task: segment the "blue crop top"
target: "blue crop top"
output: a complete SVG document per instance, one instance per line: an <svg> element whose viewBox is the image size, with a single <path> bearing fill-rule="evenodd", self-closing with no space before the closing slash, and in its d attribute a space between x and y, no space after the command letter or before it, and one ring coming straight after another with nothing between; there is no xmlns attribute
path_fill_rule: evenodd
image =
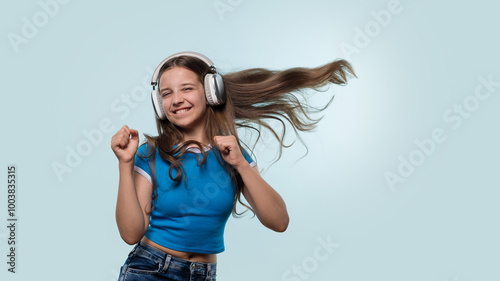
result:
<svg viewBox="0 0 500 281"><path fill-rule="evenodd" d="M156 204L150 216L150 224L145 236L152 241L167 248L179 251L212 254L216 254L225 251L223 236L225 225L233 209L236 188L229 175L220 164L215 153L219 153L217 149L206 147L206 162L202 167L198 166L198 156L202 157L201 153L198 148L189 148L189 150L196 153L186 153L181 157L184 176L180 182L175 182L171 180L168 174L170 164L166 162L161 158L157 149L155 153L155 165L157 185L157 199ZM148 158L141 158L137 154L144 156L149 155L145 145L141 145L135 157L135 165L134 170L152 182ZM253 168L255 163L246 151L242 151L245 158ZM172 174L175 179L176 173L173 168Z"/></svg>

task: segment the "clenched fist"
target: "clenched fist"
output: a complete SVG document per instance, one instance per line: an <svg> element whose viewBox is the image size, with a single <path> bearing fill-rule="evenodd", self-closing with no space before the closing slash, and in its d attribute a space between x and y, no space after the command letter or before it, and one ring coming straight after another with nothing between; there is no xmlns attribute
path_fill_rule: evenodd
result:
<svg viewBox="0 0 500 281"><path fill-rule="evenodd" d="M246 161L239 147L235 136L230 135L228 136L215 136L214 141L217 149L220 150L222 156L224 160L238 170L238 167L246 162Z"/></svg>
<svg viewBox="0 0 500 281"><path fill-rule="evenodd" d="M136 152L137 152L139 140L138 131L130 128L125 124L111 139L111 147L113 151L118 159L120 163L133 163Z"/></svg>

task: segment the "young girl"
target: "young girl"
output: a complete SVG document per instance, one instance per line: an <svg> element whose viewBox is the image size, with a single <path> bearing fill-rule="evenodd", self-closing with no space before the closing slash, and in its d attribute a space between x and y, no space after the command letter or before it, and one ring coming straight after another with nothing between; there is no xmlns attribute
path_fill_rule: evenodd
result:
<svg viewBox="0 0 500 281"><path fill-rule="evenodd" d="M301 101L293 93L307 88L318 89L330 83L345 85L348 74L355 75L347 61L340 60L313 69L297 68L280 71L272 71L264 69L250 69L220 76L211 61L200 53L184 52L167 57L155 70L152 81L153 86L152 99L156 114L158 136L154 137L145 134L146 142L139 147L138 131L125 125L112 137L111 146L119 162L120 177L116 210L116 220L122 240L131 245L136 244L121 269L118 281L147 280L215 280L217 255L224 250L223 232L230 213L238 215L235 203L239 202L255 213L262 225L278 232L286 231L289 221L286 205L282 198L260 175L256 165L238 139L237 127L251 128L261 133L255 125L269 129L280 143L280 156L285 130L284 119L291 125L295 132L312 130L319 119L312 119L308 114L314 109ZM281 135L269 124L268 120L279 120L283 126ZM250 207L240 201L242 193Z"/></svg>

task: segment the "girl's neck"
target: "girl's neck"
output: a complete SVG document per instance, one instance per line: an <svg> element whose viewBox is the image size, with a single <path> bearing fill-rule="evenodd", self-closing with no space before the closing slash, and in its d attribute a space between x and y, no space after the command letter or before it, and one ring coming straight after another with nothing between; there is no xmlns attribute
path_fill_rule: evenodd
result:
<svg viewBox="0 0 500 281"><path fill-rule="evenodd" d="M184 131L183 134L183 142L190 140L198 141L199 142L205 146L209 144L210 142L207 137L204 131L192 132L194 131L188 132Z"/></svg>

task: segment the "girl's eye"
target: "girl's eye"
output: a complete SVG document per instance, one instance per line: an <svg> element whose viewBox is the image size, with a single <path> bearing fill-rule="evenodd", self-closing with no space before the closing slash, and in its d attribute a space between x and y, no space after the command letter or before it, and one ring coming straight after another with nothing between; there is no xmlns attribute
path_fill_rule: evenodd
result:
<svg viewBox="0 0 500 281"><path fill-rule="evenodd" d="M169 95L171 93L169 92L164 92L163 94L162 92L162 97L165 97Z"/></svg>
<svg viewBox="0 0 500 281"><path fill-rule="evenodd" d="M189 91L193 89L189 87L188 88L184 88L185 91Z"/></svg>

